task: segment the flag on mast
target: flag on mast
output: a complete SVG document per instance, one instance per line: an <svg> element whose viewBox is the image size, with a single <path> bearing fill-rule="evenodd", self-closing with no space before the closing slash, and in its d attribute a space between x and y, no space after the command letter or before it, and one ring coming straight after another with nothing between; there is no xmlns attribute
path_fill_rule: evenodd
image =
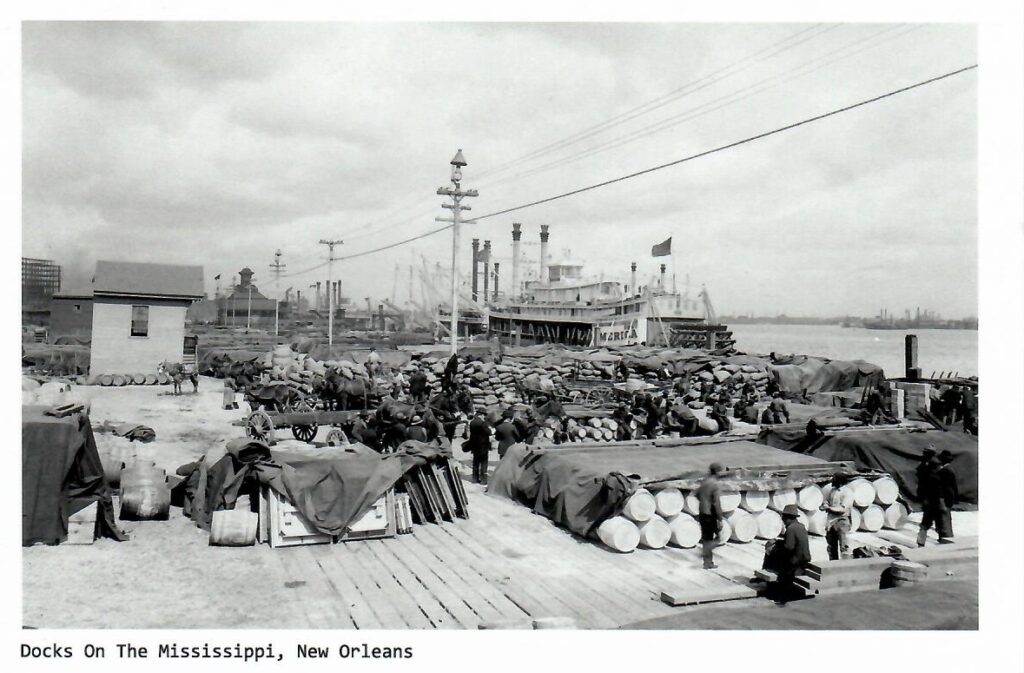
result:
<svg viewBox="0 0 1024 673"><path fill-rule="evenodd" d="M653 246L651 252L652 257L666 256L671 255L671 251L672 237L670 237L662 242Z"/></svg>

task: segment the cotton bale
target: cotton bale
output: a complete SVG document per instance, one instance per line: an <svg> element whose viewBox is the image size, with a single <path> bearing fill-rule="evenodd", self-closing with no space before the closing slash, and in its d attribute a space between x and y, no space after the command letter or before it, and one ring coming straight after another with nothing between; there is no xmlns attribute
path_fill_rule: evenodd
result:
<svg viewBox="0 0 1024 673"><path fill-rule="evenodd" d="M667 518L666 522L669 526L671 532L671 536L669 542L674 546L685 548L691 548L697 545L700 540L700 527L698 522L692 515L685 513L681 513Z"/></svg>
<svg viewBox="0 0 1024 673"><path fill-rule="evenodd" d="M655 515L649 519L638 525L640 536L639 544L645 548L656 549L664 548L668 543L671 537L671 529L664 519L659 516Z"/></svg>

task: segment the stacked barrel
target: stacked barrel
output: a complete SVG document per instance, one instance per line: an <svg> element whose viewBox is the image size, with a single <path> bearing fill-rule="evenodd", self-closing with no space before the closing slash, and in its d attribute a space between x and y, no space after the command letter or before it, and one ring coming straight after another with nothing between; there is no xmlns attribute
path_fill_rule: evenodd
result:
<svg viewBox="0 0 1024 673"><path fill-rule="evenodd" d="M167 520L170 506L170 489L166 472L153 462L142 459L137 455L135 447L131 442L120 442L98 450L105 478L109 486L120 491L120 520Z"/></svg>
<svg viewBox="0 0 1024 673"><path fill-rule="evenodd" d="M133 374L101 374L90 376L87 381L88 385L110 386L119 387L130 385L165 385L169 384L173 381L169 375L152 373L149 374L139 373Z"/></svg>
<svg viewBox="0 0 1024 673"><path fill-rule="evenodd" d="M683 548L695 547L701 541L698 520L699 502L695 491L668 487L656 490L638 489L626 502L621 513L604 521L597 529L597 535L602 542L615 551L627 553L639 547L657 549L670 545ZM724 518L719 540L746 544L756 539L768 540L777 538L784 528L780 513L788 505L795 504L799 508L801 521L810 534L824 536L827 513L820 509L831 487L813 483L794 488L779 488L771 490L726 490L730 485L723 481L720 497ZM876 532L882 528L899 529L906 523L908 513L905 506L898 500L898 486L891 477L882 476L873 479L857 478L844 487L853 494L852 527L853 531Z"/></svg>

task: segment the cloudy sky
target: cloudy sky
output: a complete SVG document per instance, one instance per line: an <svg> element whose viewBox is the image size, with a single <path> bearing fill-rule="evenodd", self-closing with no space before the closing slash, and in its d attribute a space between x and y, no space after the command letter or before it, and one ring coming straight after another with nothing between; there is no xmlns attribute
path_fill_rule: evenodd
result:
<svg viewBox="0 0 1024 673"><path fill-rule="evenodd" d="M291 273L319 266L326 255L319 238L344 238L339 254L357 254L436 229L451 156L460 147L468 160L463 186L478 188L472 215L484 215L698 153L976 63L974 28L954 25L840 24L221 24L123 23L25 23L23 30L23 255L52 258L66 267L67 287L87 284L97 258L203 264L210 293L217 273L226 279L246 265L255 269L257 285L272 291L267 268L279 248ZM649 246L673 235L677 277L706 285L720 313L839 315L927 307L951 317L977 314L976 201L976 70L835 117L607 187L468 225L462 239L466 270L469 238L491 239L507 280L512 222L524 223L524 241L536 242L540 223L551 225L552 255L582 260L590 273L625 279L634 259L644 275L656 272ZM397 300L407 297L408 265L450 260L450 231L392 249L335 263L349 297L391 297L397 264L402 268ZM327 271L322 268L283 279L281 287L306 288Z"/></svg>

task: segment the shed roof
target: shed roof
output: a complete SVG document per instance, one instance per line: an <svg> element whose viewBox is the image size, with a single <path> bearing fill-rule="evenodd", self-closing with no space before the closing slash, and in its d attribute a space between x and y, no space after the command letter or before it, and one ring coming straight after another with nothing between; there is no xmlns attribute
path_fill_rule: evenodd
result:
<svg viewBox="0 0 1024 673"><path fill-rule="evenodd" d="M203 287L203 266L194 266L130 262L98 261L93 286L95 295L151 296L190 299L200 299L204 296Z"/></svg>
<svg viewBox="0 0 1024 673"><path fill-rule="evenodd" d="M76 289L62 290L53 294L53 299L91 299L93 296L93 290L90 288L74 288Z"/></svg>

